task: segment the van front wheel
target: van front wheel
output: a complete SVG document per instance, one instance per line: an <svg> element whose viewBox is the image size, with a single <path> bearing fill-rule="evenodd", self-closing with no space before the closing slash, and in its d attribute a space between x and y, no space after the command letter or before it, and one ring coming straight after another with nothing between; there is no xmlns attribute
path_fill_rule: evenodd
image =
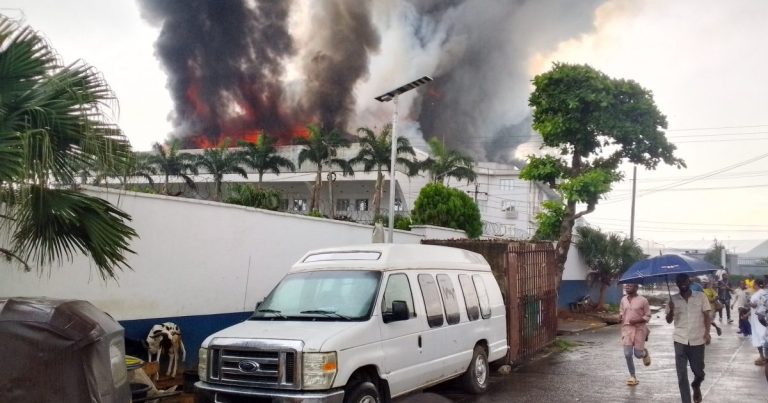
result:
<svg viewBox="0 0 768 403"><path fill-rule="evenodd" d="M486 352L482 346L475 346L472 359L468 368L463 377L464 387L468 393L479 394L483 393L487 390L489 379L489 366Z"/></svg>
<svg viewBox="0 0 768 403"><path fill-rule="evenodd" d="M373 383L366 381L357 384L351 387L345 394L344 403L380 403L381 401L377 387Z"/></svg>

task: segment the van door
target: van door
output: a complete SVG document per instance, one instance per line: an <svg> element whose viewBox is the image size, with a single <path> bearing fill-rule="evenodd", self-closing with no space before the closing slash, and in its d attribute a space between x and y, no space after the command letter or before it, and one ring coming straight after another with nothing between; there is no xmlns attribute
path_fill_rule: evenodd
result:
<svg viewBox="0 0 768 403"><path fill-rule="evenodd" d="M383 356L383 371L389 382L391 395L395 396L418 387L422 384L423 373L418 365L422 362L421 341L421 332L423 328L421 317L417 317L414 305L413 293L409 278L405 273L392 273L387 276L381 304L381 329ZM408 309L408 318L403 320L391 321L393 314L392 302L401 301L406 302Z"/></svg>

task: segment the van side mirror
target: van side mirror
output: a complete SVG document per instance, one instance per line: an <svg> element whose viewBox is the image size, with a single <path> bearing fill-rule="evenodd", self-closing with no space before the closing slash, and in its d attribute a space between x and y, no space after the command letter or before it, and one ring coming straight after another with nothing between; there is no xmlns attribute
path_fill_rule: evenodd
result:
<svg viewBox="0 0 768 403"><path fill-rule="evenodd" d="M392 302L392 316L390 322L397 321L408 320L410 317L407 305L405 301L400 300L396 300Z"/></svg>
<svg viewBox="0 0 768 403"><path fill-rule="evenodd" d="M262 301L258 301L255 306L255 310L258 310L259 306L263 303L263 299Z"/></svg>

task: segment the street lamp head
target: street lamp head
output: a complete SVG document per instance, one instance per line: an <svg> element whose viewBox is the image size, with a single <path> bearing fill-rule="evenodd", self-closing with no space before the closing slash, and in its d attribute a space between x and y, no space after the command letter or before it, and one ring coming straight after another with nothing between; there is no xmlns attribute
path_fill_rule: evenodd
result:
<svg viewBox="0 0 768 403"><path fill-rule="evenodd" d="M428 76L423 77L418 79L395 89L379 96L375 97L375 99L381 102L386 102L390 101L396 97L396 96L416 88L433 80L434 79Z"/></svg>

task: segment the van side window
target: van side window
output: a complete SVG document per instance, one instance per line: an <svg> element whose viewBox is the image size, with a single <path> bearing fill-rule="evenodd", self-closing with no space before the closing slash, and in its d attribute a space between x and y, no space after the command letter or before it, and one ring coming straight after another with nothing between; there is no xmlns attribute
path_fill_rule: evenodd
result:
<svg viewBox="0 0 768 403"><path fill-rule="evenodd" d="M403 301L406 303L410 317L415 317L415 312L413 306L413 299L409 281L405 274L393 274L389 276L383 298L381 310L382 309L383 316L392 314L392 301Z"/></svg>
<svg viewBox="0 0 768 403"><path fill-rule="evenodd" d="M435 280L432 275L426 274L418 274L418 280L422 293L425 305L428 323L430 327L439 327L443 325L444 321L443 314L443 310L438 289Z"/></svg>
<svg viewBox="0 0 768 403"><path fill-rule="evenodd" d="M480 304L480 308L482 316L485 320L491 316L491 311L489 297L485 286L483 280L480 275L473 275L473 281L475 285L477 292Z"/></svg>
<svg viewBox="0 0 768 403"><path fill-rule="evenodd" d="M473 321L479 319L480 315L479 306L479 302L478 297L473 284L468 275L459 275L459 281L464 295L464 299L467 311L468 320Z"/></svg>
<svg viewBox="0 0 768 403"><path fill-rule="evenodd" d="M457 299L453 284L449 276L444 274L437 274L437 279L442 298L443 303L445 310L446 320L449 325L459 323L460 317Z"/></svg>

